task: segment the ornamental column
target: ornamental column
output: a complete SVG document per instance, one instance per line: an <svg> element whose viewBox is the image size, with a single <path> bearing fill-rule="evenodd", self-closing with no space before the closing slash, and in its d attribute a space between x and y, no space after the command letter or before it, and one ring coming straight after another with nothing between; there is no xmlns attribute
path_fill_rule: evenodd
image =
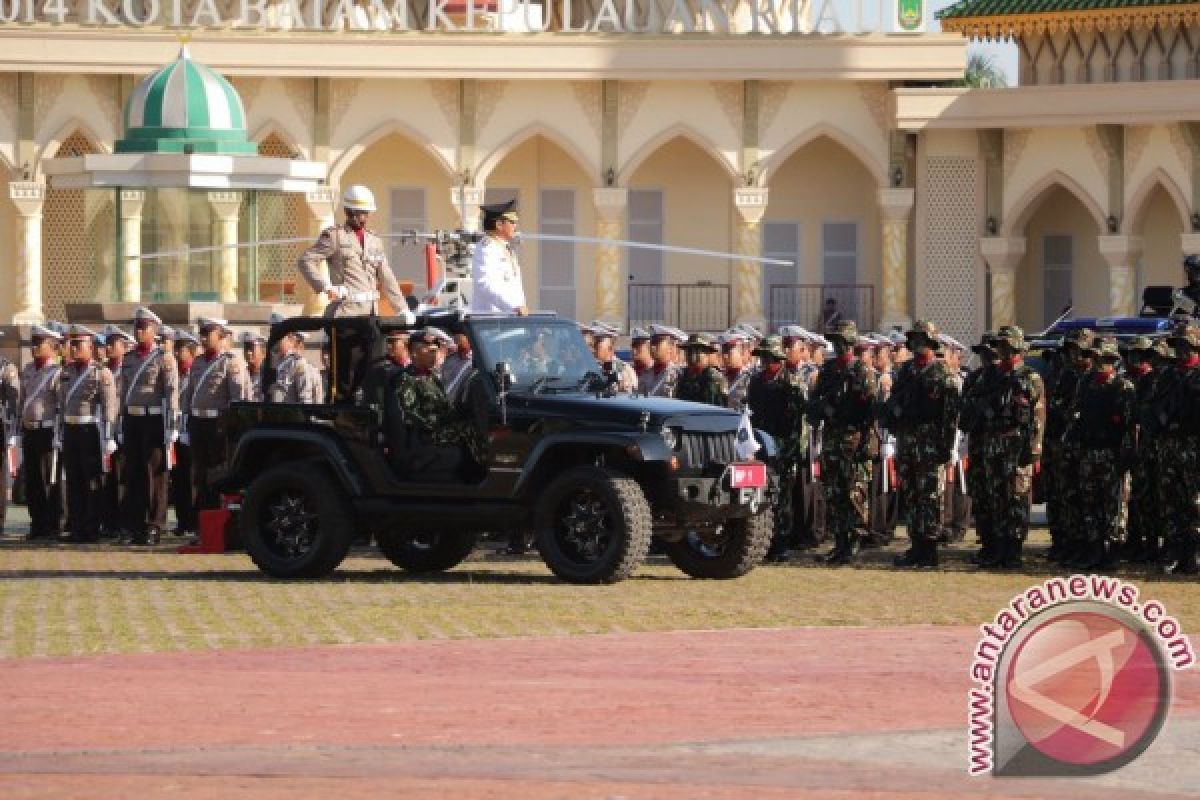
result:
<svg viewBox="0 0 1200 800"><path fill-rule="evenodd" d="M240 192L221 192L208 192L208 200L213 213L213 235L214 245L222 248L214 252L214 260L216 268L218 300L223 303L238 303L238 250L235 246L238 242L238 232L242 196Z"/></svg>
<svg viewBox="0 0 1200 800"><path fill-rule="evenodd" d="M909 222L914 204L915 190L911 188L881 188L878 193L878 202L881 215L882 233L882 263L881 278L882 314L879 327L884 330L897 326L905 330L913 323L908 310L908 236Z"/></svg>
<svg viewBox="0 0 1200 800"><path fill-rule="evenodd" d="M17 234L17 246L14 324L32 324L45 322L42 295L42 213L46 196L47 184L37 181L11 181L9 185L9 199L15 206L19 219Z"/></svg>
<svg viewBox="0 0 1200 800"><path fill-rule="evenodd" d="M1136 314L1139 300L1136 296L1136 265L1142 251L1142 240L1138 237L1122 235L1100 235L1098 238L1099 250L1109 268L1109 316L1132 316Z"/></svg>
<svg viewBox="0 0 1200 800"><path fill-rule="evenodd" d="M337 224L336 211L337 190L331 187L323 186L305 193L306 207L310 215L307 231L300 231L312 236L314 243L322 230ZM295 293L297 301L303 306L302 314L306 316L319 316L323 314L328 302L327 296L314 292L297 270L295 280ZM320 268L322 275L327 282L329 277L327 264L323 262Z"/></svg>
<svg viewBox="0 0 1200 800"><path fill-rule="evenodd" d="M768 188L745 187L734 190L734 203L737 213L735 240L735 253L742 256L761 257L762 251L761 221L768 203ZM761 262L747 259L739 259L733 263L734 323L748 323L762 329L766 326L766 316L763 306L763 268Z"/></svg>
<svg viewBox="0 0 1200 800"><path fill-rule="evenodd" d="M1001 326L1015 324L1015 271L1024 257L1026 248L1026 240L1022 237L985 237L980 240L981 254L988 266L991 278L990 327L994 330Z"/></svg>
<svg viewBox="0 0 1200 800"><path fill-rule="evenodd" d="M462 230L471 231L478 231L481 225L480 210L484 197L484 187L468 186L466 187L452 187L451 192L451 202L454 209L459 218L459 225Z"/></svg>
<svg viewBox="0 0 1200 800"><path fill-rule="evenodd" d="M596 220L596 237L615 244L598 244L595 249L595 309L595 318L622 328L625 321L621 249L614 243L622 237L622 228L628 202L628 189L604 187L593 189L593 202Z"/></svg>
<svg viewBox="0 0 1200 800"><path fill-rule="evenodd" d="M123 188L120 192L120 219L122 248L123 252L118 254L118 264L120 293L119 298L122 302L140 303L142 268L141 255L142 233L142 218L146 194L141 190Z"/></svg>

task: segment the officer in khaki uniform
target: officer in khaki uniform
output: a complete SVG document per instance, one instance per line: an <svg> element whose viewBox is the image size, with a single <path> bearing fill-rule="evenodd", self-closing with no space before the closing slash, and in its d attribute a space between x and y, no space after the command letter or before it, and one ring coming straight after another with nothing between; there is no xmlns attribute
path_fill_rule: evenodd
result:
<svg viewBox="0 0 1200 800"><path fill-rule="evenodd" d="M198 324L203 352L193 363L187 388L181 398L185 434L182 441L191 446L193 501L197 510L216 508L217 498L208 481L209 470L224 463L227 456L226 440L219 416L233 403L251 400L251 386L247 367L241 354L231 349L232 333L226 320L213 318L199 318Z"/></svg>
<svg viewBox="0 0 1200 800"><path fill-rule="evenodd" d="M180 440L176 445L176 462L171 472L169 484L169 499L176 512L177 526L174 534L189 537L196 535L198 523L192 495L192 451L190 445L186 444L181 431ZM191 370L199 351L200 343L198 338L188 331L176 328L172 337L173 345L180 376L180 396L184 395L192 378Z"/></svg>
<svg viewBox="0 0 1200 800"><path fill-rule="evenodd" d="M126 474L125 525L132 544L156 544L166 524L168 505L168 478L172 448L178 437L179 385L178 367L173 353L158 346L156 341L163 321L145 307L136 309L134 316L134 334L136 346L124 357L118 382L122 388L122 411L119 442L124 450Z"/></svg>
<svg viewBox="0 0 1200 800"><path fill-rule="evenodd" d="M101 521L101 536L118 537L123 524L122 511L125 493L125 475L126 469L123 449L118 441L117 449L110 457L110 467L103 477ZM118 421L121 413L120 403L124 396L124 389L121 382L123 359L135 343L133 337L115 325L109 324L103 330L106 343L106 356L105 365L113 375L116 394L118 401L117 407Z"/></svg>
<svg viewBox="0 0 1200 800"><path fill-rule="evenodd" d="M70 541L95 542L99 540L103 501L103 477L108 468L107 460L117 448L114 440L118 411L115 379L108 367L94 359L95 332L83 325L72 325L68 331L68 357L62 369L57 388L60 424L55 444L59 447L65 473L67 513L70 527Z"/></svg>
<svg viewBox="0 0 1200 800"><path fill-rule="evenodd" d="M25 493L30 519L30 539L55 539L61 534L63 505L54 442L58 403L57 386L61 370L58 357L61 335L48 327L34 325L31 331L31 362L25 365L20 374L19 420L25 480Z"/></svg>
<svg viewBox="0 0 1200 800"><path fill-rule="evenodd" d="M381 290L397 314L408 314L408 307L386 258L386 249L382 239L366 227L369 215L376 210L374 196L365 186L356 185L348 188L343 197L343 208L346 216L344 225L329 227L322 231L316 243L301 255L297 264L299 273L315 292L326 294L329 302L324 315L334 317L376 314ZM339 338L335 344L334 360L337 374L331 379L331 392L336 400L345 400L353 375L354 366L351 346ZM328 262L329 280L325 279L320 269L323 262Z"/></svg>
<svg viewBox="0 0 1200 800"><path fill-rule="evenodd" d="M303 332L295 331L282 336L276 344L277 362L274 366L274 378L265 392L266 401L272 403L312 404L323 403L323 387L319 370L304 357L302 349L306 336Z"/></svg>
<svg viewBox="0 0 1200 800"><path fill-rule="evenodd" d="M247 367L251 390L251 400L255 402L264 402L263 368L266 358L266 338L256 333L247 331L243 333L240 338L243 354Z"/></svg>

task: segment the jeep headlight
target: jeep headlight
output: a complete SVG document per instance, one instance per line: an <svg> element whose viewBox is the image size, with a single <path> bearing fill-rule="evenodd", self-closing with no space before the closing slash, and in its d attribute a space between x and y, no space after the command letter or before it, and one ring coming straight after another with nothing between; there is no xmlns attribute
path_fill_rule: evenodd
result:
<svg viewBox="0 0 1200 800"><path fill-rule="evenodd" d="M664 427L661 432L664 442L669 450L673 450L677 449L679 442L678 434L672 429L668 427Z"/></svg>

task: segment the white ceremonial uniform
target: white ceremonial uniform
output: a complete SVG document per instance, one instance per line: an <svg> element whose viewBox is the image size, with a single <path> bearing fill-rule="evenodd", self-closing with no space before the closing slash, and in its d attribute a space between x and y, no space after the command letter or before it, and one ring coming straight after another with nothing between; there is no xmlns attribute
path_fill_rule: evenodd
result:
<svg viewBox="0 0 1200 800"><path fill-rule="evenodd" d="M488 235L475 248L472 259L472 269L473 295L470 299L470 310L477 313L514 313L518 307L527 306L519 264L510 244L494 236Z"/></svg>

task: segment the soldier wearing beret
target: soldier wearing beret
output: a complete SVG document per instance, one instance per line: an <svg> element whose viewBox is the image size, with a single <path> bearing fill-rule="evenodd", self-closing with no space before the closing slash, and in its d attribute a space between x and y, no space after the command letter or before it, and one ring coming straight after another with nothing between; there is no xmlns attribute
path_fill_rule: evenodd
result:
<svg viewBox="0 0 1200 800"><path fill-rule="evenodd" d="M65 473L67 514L71 542L95 542L99 540L103 497L103 476L108 468L108 459L116 449L114 438L118 412L118 403L114 378L107 366L94 360L95 331L81 325L72 325L67 333L69 356L57 382L59 422L55 445L60 451Z"/></svg>
<svg viewBox="0 0 1200 800"><path fill-rule="evenodd" d="M686 356L687 364L675 384L674 395L676 399L707 404L722 407L726 405L728 388L720 371L709 365L708 358L719 351L710 335L699 333L690 336L683 346Z"/></svg>

